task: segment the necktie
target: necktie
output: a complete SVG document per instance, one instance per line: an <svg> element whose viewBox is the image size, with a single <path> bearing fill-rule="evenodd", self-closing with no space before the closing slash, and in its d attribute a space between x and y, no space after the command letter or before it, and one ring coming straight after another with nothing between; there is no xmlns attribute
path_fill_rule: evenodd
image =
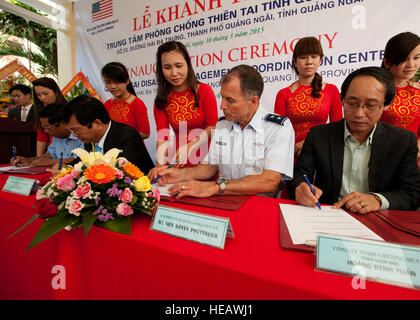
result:
<svg viewBox="0 0 420 320"><path fill-rule="evenodd" d="M101 152L102 154L102 148L97 144L95 144L95 152Z"/></svg>
<svg viewBox="0 0 420 320"><path fill-rule="evenodd" d="M26 121L26 117L27 111L26 107L21 107L23 108L22 112L23 111L21 116L21 120L24 121Z"/></svg>

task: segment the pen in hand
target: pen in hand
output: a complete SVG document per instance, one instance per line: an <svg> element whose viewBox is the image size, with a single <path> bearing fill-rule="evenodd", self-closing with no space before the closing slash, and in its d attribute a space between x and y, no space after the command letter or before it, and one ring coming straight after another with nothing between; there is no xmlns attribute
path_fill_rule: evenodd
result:
<svg viewBox="0 0 420 320"><path fill-rule="evenodd" d="M310 189L310 190L315 197L315 193L307 176L306 175L305 173L303 176ZM316 204L319 209L320 211L321 209L321 207L319 202L317 200Z"/></svg>
<svg viewBox="0 0 420 320"><path fill-rule="evenodd" d="M62 168L63 156L63 152L60 153L59 165L58 170L61 170Z"/></svg>
<svg viewBox="0 0 420 320"><path fill-rule="evenodd" d="M12 150L14 159L14 164L17 168L17 162L18 164L17 159L17 150L15 146L12 146Z"/></svg>
<svg viewBox="0 0 420 320"><path fill-rule="evenodd" d="M151 184L153 184L157 182L161 177L161 175L159 175L154 179L152 180ZM168 169L172 168L177 162L176 160L175 162L171 164L166 168Z"/></svg>

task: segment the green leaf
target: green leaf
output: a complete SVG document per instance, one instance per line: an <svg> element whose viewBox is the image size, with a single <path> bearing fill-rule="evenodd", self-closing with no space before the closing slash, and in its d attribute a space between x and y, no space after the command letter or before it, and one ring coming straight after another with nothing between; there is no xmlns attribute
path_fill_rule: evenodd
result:
<svg viewBox="0 0 420 320"><path fill-rule="evenodd" d="M71 225L71 230L74 230L82 226L83 224L83 223L82 219L79 219Z"/></svg>
<svg viewBox="0 0 420 320"><path fill-rule="evenodd" d="M23 226L9 236L6 240L10 239L13 236L17 233L21 231L23 229L28 225L34 221L35 219L39 217L39 214L36 214L28 220Z"/></svg>
<svg viewBox="0 0 420 320"><path fill-rule="evenodd" d="M38 47L40 54L37 55L43 58L41 68L36 67L34 68L46 73L53 73L56 77L58 72L57 61L57 45L56 41L57 37L57 32L53 29L22 18L6 11L0 11L0 29L2 34L13 35L22 39L26 39ZM17 1L16 4L43 16L46 15L31 7L24 5ZM32 52L27 52L27 56L25 56L28 60L39 63L31 59Z"/></svg>
<svg viewBox="0 0 420 320"><path fill-rule="evenodd" d="M131 202L130 205L131 206L133 207L136 203L138 201L138 197L134 194L133 193L133 197Z"/></svg>
<svg viewBox="0 0 420 320"><path fill-rule="evenodd" d="M50 39L50 40L48 44L48 47L51 49L53 49L56 43L56 39L54 38Z"/></svg>
<svg viewBox="0 0 420 320"><path fill-rule="evenodd" d="M114 220L109 220L106 222L96 221L95 224L96 225L115 232L128 235L131 235L131 217L129 216L130 217L125 217L120 219Z"/></svg>
<svg viewBox="0 0 420 320"><path fill-rule="evenodd" d="M90 213L85 213L82 219L83 223L83 225L85 236L87 236L90 230L90 229L96 220L97 219L97 215L93 215Z"/></svg>
<svg viewBox="0 0 420 320"><path fill-rule="evenodd" d="M48 219L41 227L38 232L35 236L30 244L27 249L28 250L37 245L43 241L61 230L65 227L77 221L80 217L68 214L63 215L57 215Z"/></svg>

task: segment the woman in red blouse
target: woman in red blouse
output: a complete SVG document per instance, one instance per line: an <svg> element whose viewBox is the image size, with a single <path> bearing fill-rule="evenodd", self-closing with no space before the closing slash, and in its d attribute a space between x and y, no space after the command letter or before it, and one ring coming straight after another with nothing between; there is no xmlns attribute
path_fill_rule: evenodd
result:
<svg viewBox="0 0 420 320"><path fill-rule="evenodd" d="M147 139L150 134L150 127L148 117L147 109L143 101L136 96L135 90L129 78L129 75L125 66L118 62L111 62L104 66L101 73L107 90L113 95L113 98L107 100L104 104L112 120L130 125L140 133L143 139Z"/></svg>
<svg viewBox="0 0 420 320"><path fill-rule="evenodd" d="M294 70L299 76L298 80L288 87L281 89L276 96L274 111L278 114L286 116L291 120L295 133L295 157L299 156L306 136L312 126L320 124L325 124L329 118L330 123L343 119L341 102L339 92L336 86L332 84L324 83L321 76L317 72L323 57L323 51L320 42L315 37L307 37L299 40L296 45L293 54L292 62Z"/></svg>
<svg viewBox="0 0 420 320"><path fill-rule="evenodd" d="M39 156L46 152L50 137L40 125L38 114L39 110L45 106L52 103L58 103L63 104L67 103L67 102L55 80L47 77L43 77L37 79L32 82L33 89L34 105L33 103L34 113L36 118L35 123L35 128L37 128L37 138L36 155Z"/></svg>
<svg viewBox="0 0 420 320"><path fill-rule="evenodd" d="M394 78L394 82L396 86L397 92L392 105L384 111L380 120L386 123L406 129L414 132L417 138L418 146L420 150L420 83L411 80L420 68L420 37L413 33L409 32L403 32L391 38L386 45L382 67L390 70ZM418 159L420 159L420 151L418 154Z"/></svg>
<svg viewBox="0 0 420 320"><path fill-rule="evenodd" d="M183 44L179 42L172 41L161 45L157 52L156 73L158 84L158 90L155 100L154 113L157 130L157 166L167 164L177 160L179 165L193 166L201 162L207 152L211 136L211 131L214 127L218 119L218 115L216 98L211 87L206 84L197 81L187 50ZM170 153L169 139L169 125L173 129L175 136L175 151Z"/></svg>

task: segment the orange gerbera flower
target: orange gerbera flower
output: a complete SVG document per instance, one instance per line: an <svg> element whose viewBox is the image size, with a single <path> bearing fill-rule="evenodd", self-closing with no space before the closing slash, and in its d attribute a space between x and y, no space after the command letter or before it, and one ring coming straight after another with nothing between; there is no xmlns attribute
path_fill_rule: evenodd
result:
<svg viewBox="0 0 420 320"><path fill-rule="evenodd" d="M98 165L93 165L89 168L85 170L84 174L88 180L100 184L107 183L115 179L116 177L116 173L115 169L107 165L103 164L96 164Z"/></svg>
<svg viewBox="0 0 420 320"><path fill-rule="evenodd" d="M137 179L145 175L143 173L137 166L129 162L127 162L123 167L123 171L132 178L135 179Z"/></svg>

